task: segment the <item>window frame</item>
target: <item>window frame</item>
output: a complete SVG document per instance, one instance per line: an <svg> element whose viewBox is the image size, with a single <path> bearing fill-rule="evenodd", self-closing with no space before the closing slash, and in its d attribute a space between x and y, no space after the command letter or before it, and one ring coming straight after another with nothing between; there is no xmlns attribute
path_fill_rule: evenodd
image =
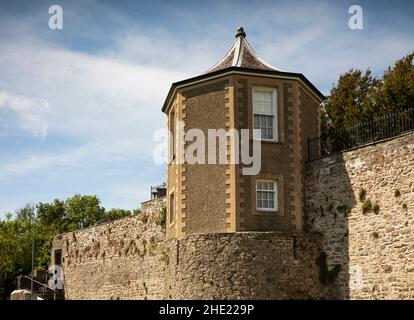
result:
<svg viewBox="0 0 414 320"><path fill-rule="evenodd" d="M279 202L278 187L278 181L276 180L263 179L259 179L255 181L255 205L256 211L274 212L275 213L279 212L279 205L278 200ZM273 202L273 208L259 208L258 205L258 194L259 190L261 192L266 192L271 193L272 191L274 195ZM271 190L258 189L258 183L272 183L273 185L273 191Z"/></svg>
<svg viewBox="0 0 414 320"><path fill-rule="evenodd" d="M169 199L168 197L169 203L168 210L167 210L169 226L170 227L174 225L175 221L176 212L175 207L175 195L174 191L171 191L169 194ZM171 210L173 214L171 217ZM172 197L172 202L171 200Z"/></svg>
<svg viewBox="0 0 414 320"><path fill-rule="evenodd" d="M176 141L177 121L177 116L175 110L175 104L171 109L169 115L169 128L168 133L169 137L168 141L169 145L168 150L169 154L168 156L169 164L171 165L173 164L175 159L177 146L176 145Z"/></svg>
<svg viewBox="0 0 414 320"><path fill-rule="evenodd" d="M266 142L280 142L279 137L278 114L278 97L277 88L271 87L253 86L252 89L252 129L255 129L254 119L255 121L255 115L273 116L273 138L271 139L261 137L260 139L253 135L253 139ZM255 102L254 98L256 89L258 91L267 91L272 93L272 106L273 112L272 114L264 113L255 113Z"/></svg>

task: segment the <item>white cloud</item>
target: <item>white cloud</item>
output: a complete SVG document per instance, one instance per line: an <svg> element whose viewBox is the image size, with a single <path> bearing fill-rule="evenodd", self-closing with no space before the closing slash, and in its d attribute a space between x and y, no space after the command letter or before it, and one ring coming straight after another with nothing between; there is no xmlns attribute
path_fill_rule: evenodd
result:
<svg viewBox="0 0 414 320"><path fill-rule="evenodd" d="M22 123L26 128L30 125L34 133L39 134L43 133L41 124L48 124L49 135L74 137L83 144L78 148L65 150L57 154L31 154L10 164L3 164L1 172L11 175L46 167L50 164L56 163L81 165L87 161L102 162L121 159L135 161L144 158L152 159L152 151L155 144L152 140L154 130L165 127L165 119L160 109L171 82L187 77L183 72L167 71L153 67L146 67L108 57L90 55L60 48L53 48L40 44L25 45L20 43L0 44L1 57L0 68L5 71L0 78L0 88L8 90L15 88L30 95L44 96L49 103L41 99L26 99L2 93L2 105L11 105L22 118ZM49 110L37 119L35 111L48 104Z"/></svg>
<svg viewBox="0 0 414 320"><path fill-rule="evenodd" d="M230 46L233 39L229 39L226 48L223 48L223 52L216 50L217 35L212 35L213 38L201 38L197 35L183 39L175 36L167 31L152 31L150 35L144 31L138 30L131 30L127 33L123 33L114 39L114 47L110 50L103 52L106 56L137 64L143 65L153 68L161 68L164 70L180 70L185 77L190 77L195 76L204 72L224 56L225 52ZM182 80L182 78L174 80Z"/></svg>
<svg viewBox="0 0 414 320"><path fill-rule="evenodd" d="M44 99L11 94L4 91L0 91L0 108L6 108L11 110L16 113L18 120L18 126L28 131L36 137L43 139L46 138L48 126L46 118L46 113L49 108L49 103Z"/></svg>

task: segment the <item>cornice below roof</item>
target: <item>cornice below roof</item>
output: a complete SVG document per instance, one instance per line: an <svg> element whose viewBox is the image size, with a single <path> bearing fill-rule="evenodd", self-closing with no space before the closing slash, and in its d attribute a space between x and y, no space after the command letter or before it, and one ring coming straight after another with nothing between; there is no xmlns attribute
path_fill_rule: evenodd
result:
<svg viewBox="0 0 414 320"><path fill-rule="evenodd" d="M186 87L198 83L219 78L226 75L234 74L238 74L253 75L280 78L295 79L300 80L304 84L314 93L315 97L319 98L321 102L326 98L304 75L300 73L296 73L272 70L267 70L247 68L237 67L230 67L225 69L221 69L207 73L191 78L180 81L172 84L163 105L162 110L164 112L166 112L170 101L176 89Z"/></svg>

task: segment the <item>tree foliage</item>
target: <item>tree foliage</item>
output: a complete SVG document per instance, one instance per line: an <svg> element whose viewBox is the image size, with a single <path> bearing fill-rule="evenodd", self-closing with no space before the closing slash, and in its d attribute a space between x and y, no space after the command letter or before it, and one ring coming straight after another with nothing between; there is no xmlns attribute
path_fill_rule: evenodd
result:
<svg viewBox="0 0 414 320"><path fill-rule="evenodd" d="M365 123L373 119L390 113L391 112L402 111L414 107L414 67L413 63L414 51L395 63L394 67L389 67L385 72L382 78L378 79L374 77L369 69L364 72L358 69L352 69L341 75L337 83L331 90L330 94L324 102L322 106L321 121L321 133L322 141L326 148L332 150L341 148L349 138L347 129L358 124Z"/></svg>
<svg viewBox="0 0 414 320"><path fill-rule="evenodd" d="M0 221L0 299L7 299L11 291L16 288L16 284L15 280L18 275L29 273L31 269L31 255L32 241L34 241L36 250L35 261L35 269L46 269L49 265L52 240L53 236L60 233L73 231L82 228L88 227L100 222L113 220L140 212L120 209L105 210L100 204L99 198L95 196L75 194L73 197L63 200L56 199L50 203L38 203L37 205L27 204L15 211L14 220L9 212L5 214L6 219Z"/></svg>
<svg viewBox="0 0 414 320"><path fill-rule="evenodd" d="M414 51L396 62L393 68L389 67L385 72L378 88L378 96L377 98L380 109L382 109L384 113L399 111L406 109L409 107L414 107L414 66L413 62L414 56Z"/></svg>
<svg viewBox="0 0 414 320"><path fill-rule="evenodd" d="M11 215L8 215L6 221L0 221L0 299L7 298L7 293L14 289L15 284L14 279L20 273L26 272L30 270L31 258L31 244L33 237L30 227L30 223L17 219L11 220Z"/></svg>
<svg viewBox="0 0 414 320"><path fill-rule="evenodd" d="M94 224L105 216L105 209L102 207L100 207L100 200L95 196L82 196L77 194L66 201L65 206L66 215L67 223L67 228L70 230L74 230L83 228Z"/></svg>

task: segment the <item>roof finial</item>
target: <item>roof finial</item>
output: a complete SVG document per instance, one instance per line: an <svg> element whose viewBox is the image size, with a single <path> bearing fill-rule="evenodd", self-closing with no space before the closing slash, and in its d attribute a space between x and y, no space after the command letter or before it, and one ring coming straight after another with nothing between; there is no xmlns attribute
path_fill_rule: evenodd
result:
<svg viewBox="0 0 414 320"><path fill-rule="evenodd" d="M235 36L236 38L238 37L242 37L242 38L246 37L246 34L243 27L239 27L237 30L237 32Z"/></svg>

